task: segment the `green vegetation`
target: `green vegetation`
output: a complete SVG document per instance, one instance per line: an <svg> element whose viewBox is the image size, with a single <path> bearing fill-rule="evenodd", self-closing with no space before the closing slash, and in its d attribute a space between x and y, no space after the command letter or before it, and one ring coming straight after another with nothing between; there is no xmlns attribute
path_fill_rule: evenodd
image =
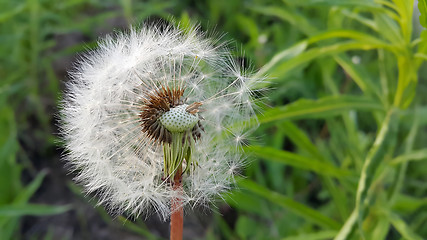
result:
<svg viewBox="0 0 427 240"><path fill-rule="evenodd" d="M424 0L419 2L420 19L414 16L414 2L407 0L305 0L261 1L257 0L163 1L123 1L41 0L13 1L1 0L0 5L0 239L32 239L22 225L22 216L43 216L78 210L78 206L38 202L32 203L37 190L49 192L48 179L66 174L59 161L54 114L66 74L78 52L96 46L96 39L106 33L148 20L175 18L183 24L200 23L202 29L226 34L220 41L234 40L237 55L245 54L244 63L252 63L259 76L268 75L266 86L269 106L260 113L260 128L249 140L246 149L251 156L243 178L238 181L239 188L225 197L235 216L215 214L205 233L206 239L422 239L427 237L427 151L426 144L427 109L425 61L427 57L427 6ZM108 226L131 232L150 239L158 239L141 220L130 222L121 217L113 219L99 209L100 217ZM73 183L56 182L76 196L81 194ZM54 239L49 231L33 233L35 239ZM81 227L92 223L81 220ZM118 222L118 226L111 226L110 222ZM86 239L97 239L87 235Z"/></svg>

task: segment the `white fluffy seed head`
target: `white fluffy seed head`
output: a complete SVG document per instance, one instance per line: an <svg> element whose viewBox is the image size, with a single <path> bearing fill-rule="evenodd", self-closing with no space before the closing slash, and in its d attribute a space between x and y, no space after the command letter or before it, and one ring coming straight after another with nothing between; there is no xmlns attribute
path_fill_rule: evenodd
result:
<svg viewBox="0 0 427 240"><path fill-rule="evenodd" d="M187 104L184 104L180 105L170 109L169 111L165 113L159 118L162 125L171 132L183 132L189 130L191 130L199 120L197 116L190 113L186 111Z"/></svg>
<svg viewBox="0 0 427 240"><path fill-rule="evenodd" d="M68 83L61 106L61 133L67 152L65 158L76 175L76 181L82 184L87 192L97 194L100 204L104 204L113 213L127 212L136 216L142 214L147 215L156 212L166 220L169 216L171 199L181 196L183 205L190 206L208 202L231 188L235 172L230 170L230 166L237 170L242 164L243 158L240 149L243 137L253 130L241 123L256 123L253 86L261 80L249 78L234 60L224 46L214 46L214 41L207 39L195 28L182 31L175 27L152 25L113 36L109 36L99 42L99 47L81 58ZM185 104L200 103L204 111L198 113L200 127L192 133L196 138L191 157L198 163L192 170L182 176L183 193L178 193L164 180L163 169L163 153L162 144L153 140L141 127L141 110L149 98L163 87L174 90L183 89L182 97L171 111L163 115L162 123L173 131L181 131L196 123L192 116L182 113ZM182 126L171 120L173 116L179 118ZM149 117L145 123L150 123Z"/></svg>

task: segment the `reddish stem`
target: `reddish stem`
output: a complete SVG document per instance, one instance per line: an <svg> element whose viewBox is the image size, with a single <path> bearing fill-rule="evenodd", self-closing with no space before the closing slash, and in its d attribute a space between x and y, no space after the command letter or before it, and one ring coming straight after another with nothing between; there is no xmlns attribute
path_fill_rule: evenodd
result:
<svg viewBox="0 0 427 240"><path fill-rule="evenodd" d="M171 200L171 210L172 214L171 215L170 236L170 240L182 240L183 232L183 217L182 198L178 197ZM182 191L182 186L181 182L182 170L180 167L175 175L173 185L173 190L178 192L181 193Z"/></svg>

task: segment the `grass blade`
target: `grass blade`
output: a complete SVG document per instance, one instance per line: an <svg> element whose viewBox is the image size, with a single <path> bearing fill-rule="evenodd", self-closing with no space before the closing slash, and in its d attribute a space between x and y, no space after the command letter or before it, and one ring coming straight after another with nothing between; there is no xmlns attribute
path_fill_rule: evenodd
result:
<svg viewBox="0 0 427 240"><path fill-rule="evenodd" d="M46 175L47 172L45 171L41 171L32 182L23 189L14 200L14 204L23 204L27 202L30 198L36 191L40 186L42 184L43 180Z"/></svg>
<svg viewBox="0 0 427 240"><path fill-rule="evenodd" d="M278 193L272 191L250 180L241 179L239 182L239 186L272 202L306 219L306 220L328 229L338 229L340 224L334 220L329 218L321 213L300 203L299 203L288 197L282 195Z"/></svg>
<svg viewBox="0 0 427 240"><path fill-rule="evenodd" d="M293 123L291 121L287 121L280 124L278 128L282 129L295 145L302 149L307 151L311 156L320 160L324 158L317 148L311 141L307 135Z"/></svg>
<svg viewBox="0 0 427 240"><path fill-rule="evenodd" d="M285 106L272 108L268 110L261 116L259 118L260 123L265 123L278 120L283 120L315 118L321 118L330 117L341 114L343 112L350 110L363 110L370 111L383 110L382 106L378 103L368 98L342 95L340 96L336 96L326 97L316 100L301 99Z"/></svg>
<svg viewBox="0 0 427 240"><path fill-rule="evenodd" d="M252 9L250 10L263 14L267 16L271 16L276 17L290 23L291 24L295 27L297 28L306 35L308 36L312 35L318 31L307 19L300 15L292 12L287 9L283 7L277 6L255 6L250 8Z"/></svg>
<svg viewBox="0 0 427 240"><path fill-rule="evenodd" d="M338 234L334 239L335 240L348 240L353 230L357 220L357 213L356 209L354 209L350 216L349 216L344 224L341 228Z"/></svg>
<svg viewBox="0 0 427 240"><path fill-rule="evenodd" d="M53 215L63 213L67 211L71 208L69 205L61 206L53 206L37 204L27 204L25 205L4 205L0 206L0 216L3 217L18 217L27 215L34 216L40 216Z"/></svg>
<svg viewBox="0 0 427 240"><path fill-rule="evenodd" d="M332 176L337 177L342 177L351 175L351 172L343 169L340 169L326 162L321 161L317 159L306 157L293 153L287 151L279 150L270 147L254 146L248 146L247 149L265 160L277 162L285 164L298 168L312 171L320 175Z"/></svg>
<svg viewBox="0 0 427 240"><path fill-rule="evenodd" d="M380 48L385 48L389 49L391 47L387 44L379 43L374 43L354 41L346 41L326 46L313 48L301 54L290 60L278 65L275 69L270 72L269 76L273 78L275 77L279 78L284 76L290 71L296 68L308 63L313 60L321 57L328 56L352 50L368 50ZM394 48L389 50L395 50Z"/></svg>
<svg viewBox="0 0 427 240"><path fill-rule="evenodd" d="M390 222L402 236L404 239L411 240L422 240L423 238L412 231L409 227L397 214L391 212L387 214Z"/></svg>
<svg viewBox="0 0 427 240"><path fill-rule="evenodd" d="M392 165L396 165L410 161L418 161L427 159L427 149L421 149L419 150L413 151L409 153L401 155L397 157L390 161L391 166Z"/></svg>
<svg viewBox="0 0 427 240"><path fill-rule="evenodd" d="M297 236L293 236L284 238L281 240L317 240L330 239L336 235L338 233L335 231L318 231L320 232L306 234L302 234Z"/></svg>
<svg viewBox="0 0 427 240"><path fill-rule="evenodd" d="M425 28L427 28L427 1L425 0L418 0L418 8L420 12L419 21L420 19L420 24Z"/></svg>
<svg viewBox="0 0 427 240"><path fill-rule="evenodd" d="M377 169L387 152L395 143L395 139L397 134L398 120L398 115L396 110L392 109L387 115L383 122L380 130L373 145L370 150L364 164L359 181L356 198L356 206L353 212L344 225L336 239L348 239L358 220L360 226L361 226L362 220L366 212L368 191L373 181Z"/></svg>
<svg viewBox="0 0 427 240"><path fill-rule="evenodd" d="M369 93L376 96L380 99L381 99L381 94L378 88L374 84L370 78L369 74L366 73L361 67L351 63L351 61L347 56L343 55L338 55L334 56L334 58L337 62L354 81L359 87L363 92Z"/></svg>

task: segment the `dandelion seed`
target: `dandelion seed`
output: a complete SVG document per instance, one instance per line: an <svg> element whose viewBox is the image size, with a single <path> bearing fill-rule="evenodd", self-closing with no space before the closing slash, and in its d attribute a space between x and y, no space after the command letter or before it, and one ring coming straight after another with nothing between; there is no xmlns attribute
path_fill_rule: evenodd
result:
<svg viewBox="0 0 427 240"><path fill-rule="evenodd" d="M224 46L216 46L194 27L184 32L172 27L153 25L107 37L99 43L99 47L81 58L68 83L61 109L61 132L67 151L65 158L77 175L75 180L83 185L88 193L96 193L100 204L104 204L111 212L120 214L126 212L138 216L142 214L148 215L156 211L165 221L171 214L171 209L203 203L207 203L231 187L236 169L241 166L242 154L236 147L248 133L232 129L238 124L255 118L252 93L247 83L254 80L243 74ZM235 138L228 136L238 132Z"/></svg>

